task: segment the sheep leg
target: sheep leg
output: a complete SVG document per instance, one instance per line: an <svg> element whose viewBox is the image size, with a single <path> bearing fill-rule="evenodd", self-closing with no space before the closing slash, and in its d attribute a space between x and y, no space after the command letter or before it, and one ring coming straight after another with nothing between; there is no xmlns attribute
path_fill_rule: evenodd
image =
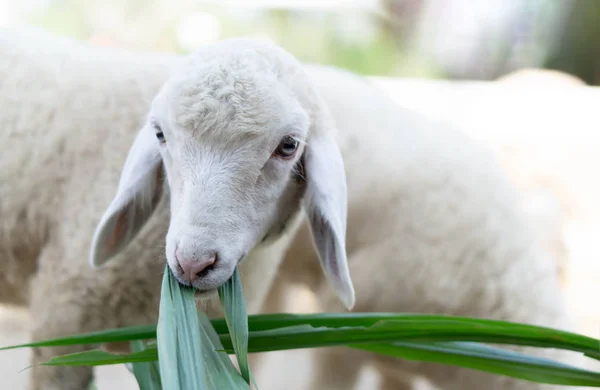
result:
<svg viewBox="0 0 600 390"><path fill-rule="evenodd" d="M373 362L375 369L380 376L381 383L379 389L382 390L414 390L423 388L421 387L416 387L414 379L416 377L410 372L406 371L406 367L401 367L397 364L397 360L378 356L374 356Z"/></svg>
<svg viewBox="0 0 600 390"><path fill-rule="evenodd" d="M93 376L91 367L45 366L40 365L55 356L79 352L89 349L90 347L75 345L77 346L53 347L33 348L32 361L32 369L29 388L33 390L79 390L86 389ZM59 337L82 332L81 321L83 314L77 304L70 304L58 306L54 296L49 293L42 303L38 300L32 301L32 316L34 323L32 334L32 340L39 340ZM42 296L41 291L35 295Z"/></svg>
<svg viewBox="0 0 600 390"><path fill-rule="evenodd" d="M406 381L406 377L399 378L396 376L385 376L381 378L381 383L379 389L382 390L415 390L414 384L410 381Z"/></svg>
<svg viewBox="0 0 600 390"><path fill-rule="evenodd" d="M161 270L163 266L157 261L156 267L147 262L147 256L131 256L116 267L107 267L92 271L84 259L79 262L59 256L70 251L47 247L40 256L38 271L31 282L30 306L33 322L32 339L36 340L60 337L110 328L154 323L157 319L160 291ZM39 365L58 355L79 352L99 346L77 346L33 348L32 371L30 379L30 390L81 390L86 389L93 375L91 367L45 366ZM139 247L132 245L132 253L140 253ZM72 250L75 255L83 251ZM145 261L145 266L139 265Z"/></svg>
<svg viewBox="0 0 600 390"><path fill-rule="evenodd" d="M68 390L73 389L84 390L88 387L93 375L92 367L50 367L40 366L38 365L46 361L51 357L57 355L81 352L85 348L77 347L53 347L45 350L39 349L34 349L34 355L31 382L29 386L30 390Z"/></svg>
<svg viewBox="0 0 600 390"><path fill-rule="evenodd" d="M314 373L310 384L309 389L314 390L326 389L331 390L350 390L355 387L362 367L368 357L364 352L355 350L345 347L329 347L316 349L312 353L314 358L312 360Z"/></svg>
<svg viewBox="0 0 600 390"><path fill-rule="evenodd" d="M259 312L263 314L279 313L285 311L285 307L287 288L286 281L276 277L265 299ZM266 359L266 353L253 353L248 356L249 365L252 370L257 372L261 369L264 359Z"/></svg>
<svg viewBox="0 0 600 390"><path fill-rule="evenodd" d="M259 312L261 313L268 314L285 312L288 293L288 286L292 283L282 275L277 275L274 279L272 284Z"/></svg>

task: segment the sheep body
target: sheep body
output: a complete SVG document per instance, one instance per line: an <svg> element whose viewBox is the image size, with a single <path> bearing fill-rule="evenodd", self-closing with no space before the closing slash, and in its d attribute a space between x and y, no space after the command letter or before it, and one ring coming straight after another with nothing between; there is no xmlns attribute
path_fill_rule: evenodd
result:
<svg viewBox="0 0 600 390"><path fill-rule="evenodd" d="M366 86L363 81L333 70L314 72L314 79L344 134L339 140L348 173L349 208L347 245L349 265L356 289L356 311L438 313L499 319L573 330L563 298L557 271L557 259L542 250L519 205L519 198L490 150L461 133L394 106L384 97ZM384 387L391 389L411 388L412 374L422 374L442 389L540 389L546 386L429 364L381 359L375 361L384 377ZM325 283L313 257L305 225L288 251L265 307L266 311L282 310L281 299L286 286L295 283L306 284L317 293L322 309L329 311L343 310ZM362 362L371 360L363 354L333 349L315 351L317 373L312 388L347 389L354 384ZM545 351L551 357L574 364L579 361L571 355ZM376 137L367 136L369 131L378 132Z"/></svg>
<svg viewBox="0 0 600 390"><path fill-rule="evenodd" d="M93 271L87 260L96 225L114 194L128 150L145 118L152 99L172 71L183 62L179 56L96 48L26 29L2 31L0 35L0 74L3 81L0 87L0 103L3 107L0 123L7 152L1 155L0 214L2 220L0 240L0 257L2 261L0 276L0 302L30 306L34 321L33 340L107 328L156 322L161 278L164 267L164 240L169 224L168 204L162 201L151 221L114 262ZM255 312L269 286L269 275L274 276L283 252L292 237L284 234L277 240L254 250L240 267L249 312ZM33 367L31 387L35 389L81 389L91 378L91 369L78 367ZM53 355L79 351L79 347L34 349L34 363L46 361ZM210 316L223 315L215 300L204 305ZM287 225L290 230L299 223L297 217Z"/></svg>
<svg viewBox="0 0 600 390"><path fill-rule="evenodd" d="M9 287L0 292L2 301L29 305L33 318L32 338L39 339L108 327L155 322L158 299L157 287L164 264L160 258L163 250L160 244L167 226L158 214L154 228L131 245L127 261L93 273L87 261L89 247L97 220L112 197L127 151L144 116L153 95L167 76L175 57L111 50L97 50L72 41L29 30L7 30L0 32L0 103L3 107L0 122L7 152L0 156L1 231L0 248L2 286ZM92 374L88 368L66 368L52 369L33 366L30 387L36 389L82 389ZM34 350L34 364L46 360L54 354L78 351L78 347Z"/></svg>
<svg viewBox="0 0 600 390"><path fill-rule="evenodd" d="M70 41L5 31L0 36L0 104L3 108L0 118L7 153L0 154L0 196L2 279L1 301L29 305L34 316L33 338L46 338L84 331L156 321L161 273L164 266L164 239L168 226L168 208L164 204L116 261L92 272L86 260L95 226L114 193L127 152L147 111L148 105L180 57L90 48ZM306 66L335 119L338 143L344 157L348 189L347 253L358 296L355 311L412 311L475 315L568 328L553 266L537 254L514 207L516 196L486 151L462 134L400 109L362 80L347 73L318 66ZM241 267L250 312L257 312L291 237L286 235ZM32 388L82 389L92 373L88 368L33 368ZM315 270L315 254L305 221L302 226L289 251L285 265ZM342 310L339 302L318 271L305 278L319 292L327 310ZM36 349L35 362L43 361L57 353L74 352L75 348ZM538 385L508 380L514 389L542 389ZM481 380L488 386L496 379L484 375ZM459 377L451 389L466 387ZM431 371L408 367L426 375ZM434 372L455 372L449 367ZM398 284L390 284L390 273Z"/></svg>

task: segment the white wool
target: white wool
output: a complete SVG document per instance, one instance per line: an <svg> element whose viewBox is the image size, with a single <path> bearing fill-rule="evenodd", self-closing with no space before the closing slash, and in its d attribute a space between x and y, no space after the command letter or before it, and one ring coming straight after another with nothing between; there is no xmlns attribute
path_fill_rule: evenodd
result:
<svg viewBox="0 0 600 390"><path fill-rule="evenodd" d="M34 320L33 338L46 338L112 327L148 323L156 320L161 276L166 260L177 277L176 247L193 259L213 250L221 255L216 267L193 284L209 293L226 280L239 260L249 312L258 312L286 254L281 281L296 278L308 281L319 294L326 310L409 311L472 315L569 328L554 264L536 248L517 206L516 196L487 150L457 131L402 109L365 81L346 72L319 66L302 66L287 53L271 45L242 39L219 42L186 57L95 48L35 32L0 30L0 127L3 137L0 177L0 300L30 306ZM546 389L541 385L447 367L392 361L395 365L426 376L450 389ZM92 376L90 368L33 366L33 389L82 389ZM287 161L270 155L287 133L301 140L297 154ZM77 352L79 347L37 349L34 365L58 353ZM319 388L347 388L343 382L323 384L323 373L316 375ZM209 315L221 315L213 300L203 301ZM351 361L343 371L337 359L335 372L350 380ZM165 133L166 145L156 140L157 125ZM305 173L295 175L301 155ZM376 360L384 373L391 361Z"/></svg>

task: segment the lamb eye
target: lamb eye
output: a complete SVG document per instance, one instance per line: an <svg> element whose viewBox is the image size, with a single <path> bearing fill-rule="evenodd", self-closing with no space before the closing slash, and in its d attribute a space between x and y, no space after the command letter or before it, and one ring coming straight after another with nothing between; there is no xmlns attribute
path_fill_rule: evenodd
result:
<svg viewBox="0 0 600 390"><path fill-rule="evenodd" d="M281 157L285 158L289 158L294 156L299 144L297 140L290 136L285 136L280 143L275 151L275 154Z"/></svg>
<svg viewBox="0 0 600 390"><path fill-rule="evenodd" d="M162 130L159 125L154 125L155 133L157 138L161 143L165 143L166 141Z"/></svg>

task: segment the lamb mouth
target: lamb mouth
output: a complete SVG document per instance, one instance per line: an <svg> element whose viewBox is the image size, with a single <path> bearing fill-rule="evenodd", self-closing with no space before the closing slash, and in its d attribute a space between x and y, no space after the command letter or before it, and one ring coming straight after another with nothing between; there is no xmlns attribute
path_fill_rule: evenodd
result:
<svg viewBox="0 0 600 390"><path fill-rule="evenodd" d="M195 288L194 294L194 298L197 300L208 300L214 298L218 295L218 291L219 287L215 287L217 288L201 289ZM237 264L236 266L240 264L247 256L248 255L244 254L238 259Z"/></svg>
<svg viewBox="0 0 600 390"><path fill-rule="evenodd" d="M196 289L194 292L194 298L197 300L206 300L211 299L217 296L218 295L218 291L217 287L212 289Z"/></svg>

